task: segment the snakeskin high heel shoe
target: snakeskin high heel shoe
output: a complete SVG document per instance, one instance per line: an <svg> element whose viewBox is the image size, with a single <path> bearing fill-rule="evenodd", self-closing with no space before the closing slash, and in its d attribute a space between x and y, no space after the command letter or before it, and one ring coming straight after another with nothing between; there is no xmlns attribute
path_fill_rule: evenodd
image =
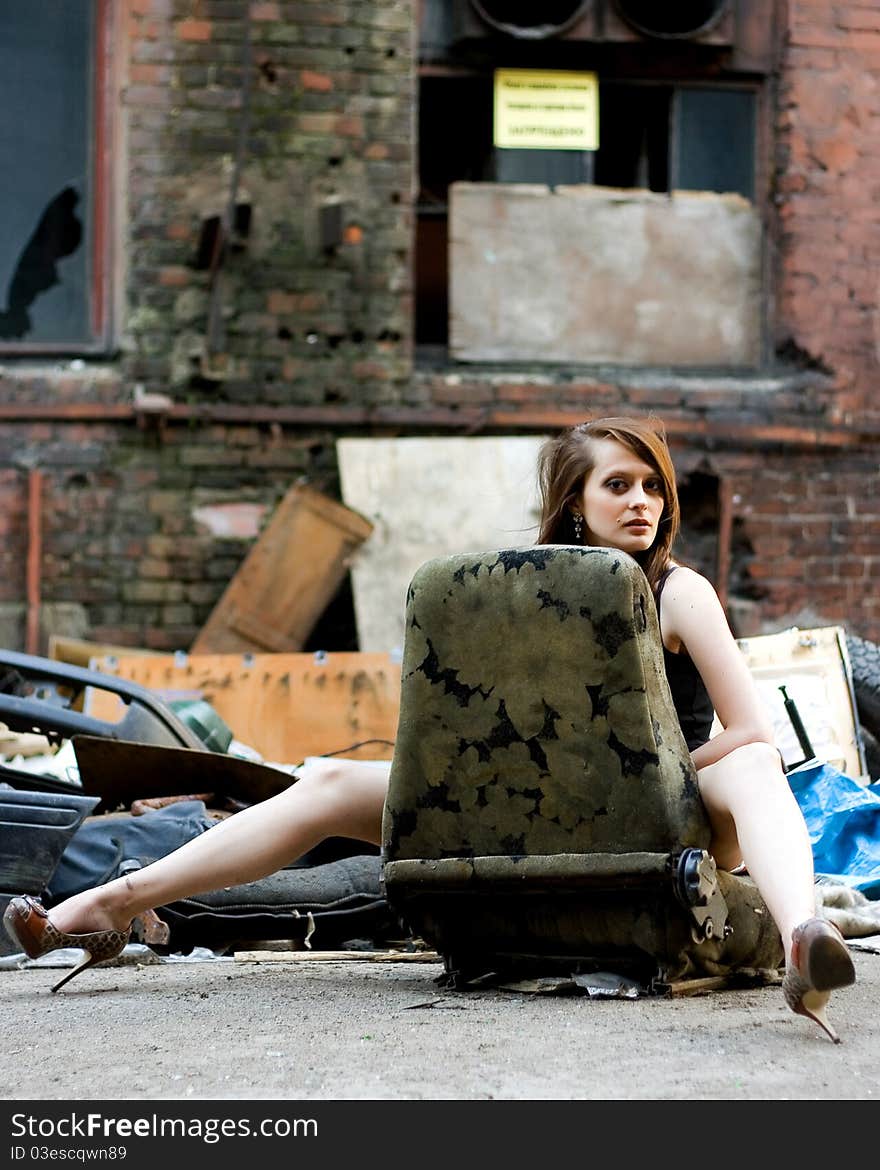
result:
<svg viewBox="0 0 880 1170"><path fill-rule="evenodd" d="M131 930L120 931L112 929L87 933L68 933L58 930L49 919L48 913L38 900L29 896L12 898L5 911L3 918L5 929L32 960L59 948L80 948L85 952L82 961L51 988L53 994L86 968L118 956L129 941Z"/></svg>
<svg viewBox="0 0 880 1170"><path fill-rule="evenodd" d="M786 1003L791 1010L812 1020L824 1029L834 1043L840 1043L840 1038L826 1017L826 1007L832 990L855 983L855 973L851 955L838 928L826 919L813 917L796 927L792 933L793 944L791 962L785 974L782 987Z"/></svg>

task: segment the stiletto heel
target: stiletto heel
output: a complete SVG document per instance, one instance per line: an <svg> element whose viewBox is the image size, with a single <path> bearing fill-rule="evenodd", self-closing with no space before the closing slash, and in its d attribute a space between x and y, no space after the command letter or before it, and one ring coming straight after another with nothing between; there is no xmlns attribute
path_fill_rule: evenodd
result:
<svg viewBox="0 0 880 1170"><path fill-rule="evenodd" d="M838 928L825 919L811 918L795 928L792 934L792 949L791 962L786 972L782 987L786 1002L791 1010L812 1020L822 1028L834 1043L840 1043L840 1037L827 1019L826 1008L832 990L855 983L855 972L851 956Z"/></svg>
<svg viewBox="0 0 880 1170"><path fill-rule="evenodd" d="M51 988L52 993L59 991L64 985L75 977L75 976L89 967L94 965L108 957L116 957L114 956L106 956L98 958L86 951L82 960Z"/></svg>
<svg viewBox="0 0 880 1170"><path fill-rule="evenodd" d="M29 896L12 898L4 913L3 920L7 932L30 958L34 959L60 948L78 948L86 952L81 962L52 987L52 992L56 992L83 970L98 963L112 959L120 954L129 941L131 928L124 931L112 929L83 933L67 933L59 930L53 925L45 908L35 899Z"/></svg>

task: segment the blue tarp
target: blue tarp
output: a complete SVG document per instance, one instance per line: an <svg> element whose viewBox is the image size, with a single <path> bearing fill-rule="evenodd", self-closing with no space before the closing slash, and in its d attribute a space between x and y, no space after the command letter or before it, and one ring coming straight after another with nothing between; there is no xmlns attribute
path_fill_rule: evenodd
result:
<svg viewBox="0 0 880 1170"><path fill-rule="evenodd" d="M828 764L816 761L790 772L787 778L807 824L812 842L815 874L859 890L870 900L880 899L880 787L877 783L865 786Z"/></svg>

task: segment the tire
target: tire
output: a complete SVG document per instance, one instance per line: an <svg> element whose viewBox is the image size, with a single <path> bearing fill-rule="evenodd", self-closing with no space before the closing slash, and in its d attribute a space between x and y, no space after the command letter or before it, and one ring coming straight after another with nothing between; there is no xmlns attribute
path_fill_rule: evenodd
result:
<svg viewBox="0 0 880 1170"><path fill-rule="evenodd" d="M865 748L867 769L872 782L880 780L880 645L853 635L847 635L847 649L850 660L857 710Z"/></svg>

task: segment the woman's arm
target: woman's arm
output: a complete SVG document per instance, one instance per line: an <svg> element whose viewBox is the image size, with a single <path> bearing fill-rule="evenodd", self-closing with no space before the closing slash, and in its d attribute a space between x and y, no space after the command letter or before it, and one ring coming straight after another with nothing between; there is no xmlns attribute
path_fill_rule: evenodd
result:
<svg viewBox="0 0 880 1170"><path fill-rule="evenodd" d="M686 650L704 681L723 731L691 754L694 764L699 768L718 761L736 748L752 742L774 743L773 727L766 714L745 659L732 634L718 596L709 581L692 570L680 566L669 578L664 588L661 612L661 629L664 645L672 651Z"/></svg>

